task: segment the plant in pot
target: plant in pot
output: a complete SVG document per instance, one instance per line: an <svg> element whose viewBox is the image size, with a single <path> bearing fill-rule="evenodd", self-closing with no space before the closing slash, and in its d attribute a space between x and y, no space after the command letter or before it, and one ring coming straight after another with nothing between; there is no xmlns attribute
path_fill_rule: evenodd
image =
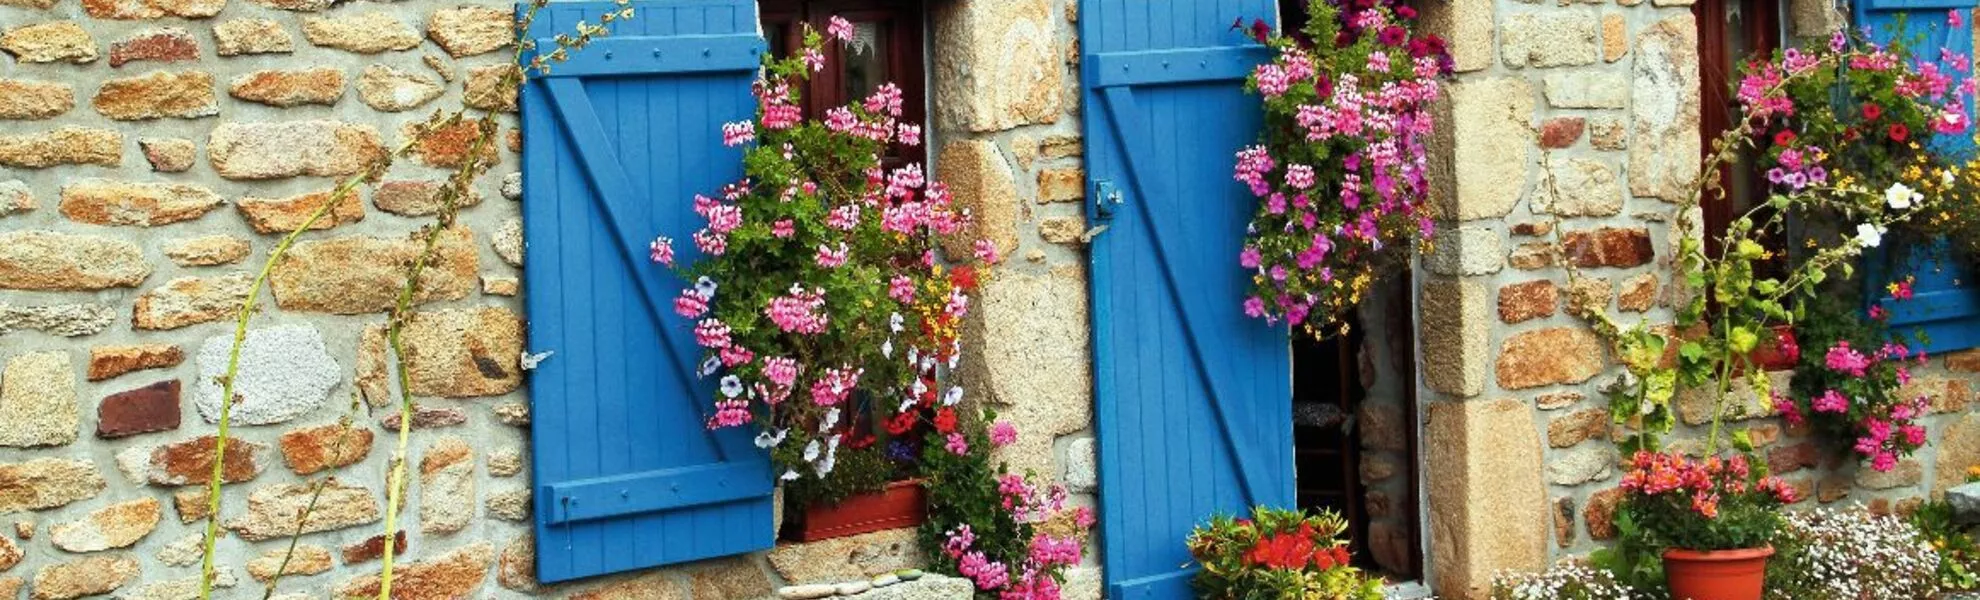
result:
<svg viewBox="0 0 1980 600"><path fill-rule="evenodd" d="M799 95L803 81L824 68L826 35L809 29L796 57L767 57L753 91L758 103L754 119L721 125L725 145L741 149L746 178L693 199L693 211L707 222L682 249L663 236L650 246L651 260L678 269L693 284L674 299L674 311L689 321L702 357L699 374L719 381L706 417L710 429L755 427L757 447L767 450L790 505L822 510L798 520L829 525L807 537L914 524L924 510L913 486L921 440L939 409L960 401L962 389L938 385L939 370L954 368L962 350L955 333L976 284L976 271L968 264L951 266L937 259L937 238L962 238L971 221L943 184L928 179L919 163L887 169L880 157L889 146L921 144L921 126L904 121L900 88L886 83L862 101L805 116ZM973 255L949 260L995 262L994 246L978 241ZM835 17L828 32L839 43L851 40L852 24ZM828 506L850 504L854 514L832 514Z"/></svg>
<svg viewBox="0 0 1980 600"><path fill-rule="evenodd" d="M1765 468L1743 455L1696 460L1677 452L1659 453L1645 451L1634 454L1620 486L1624 494L1615 518L1630 543L1660 549L1662 566L1671 597L1695 600L1761 600L1768 557L1775 553L1770 543L1783 521L1778 509L1797 500L1795 490L1780 479L1765 475Z"/></svg>
<svg viewBox="0 0 1980 600"><path fill-rule="evenodd" d="M1384 597L1381 581L1352 566L1347 540L1342 539L1348 523L1336 513L1325 511L1310 515L1301 511L1256 507L1248 518L1219 515L1196 527L1186 542L1193 561L1201 568L1191 582L1199 597L1211 600L1238 600L1292 598L1323 598L1337 600L1379 600Z"/></svg>

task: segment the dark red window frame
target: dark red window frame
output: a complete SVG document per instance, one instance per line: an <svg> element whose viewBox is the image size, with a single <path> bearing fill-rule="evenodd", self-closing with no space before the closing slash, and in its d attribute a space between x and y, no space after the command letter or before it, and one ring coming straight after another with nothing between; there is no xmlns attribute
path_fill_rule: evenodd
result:
<svg viewBox="0 0 1980 600"><path fill-rule="evenodd" d="M1722 133L1734 125L1738 110L1733 92L1739 65L1761 53L1770 54L1782 47L1780 0L1699 0L1692 6L1698 29L1701 106L1701 161L1713 155L1713 144ZM1767 186L1755 161L1738 161L1712 174L1729 193L1723 199L1707 197L1701 205L1707 252L1715 256L1719 253L1720 238L1741 210L1766 202ZM1728 26L1728 13L1735 9L1739 10L1740 22L1737 29ZM1734 36L1743 41L1744 51L1733 43Z"/></svg>
<svg viewBox="0 0 1980 600"><path fill-rule="evenodd" d="M927 111L926 60L924 48L924 0L759 0L760 18L773 51L781 54L791 48L801 47L803 30L798 24L807 23L821 33L825 31L831 17L838 16L854 22L881 23L885 39L882 51L893 82L903 91L903 122L926 126ZM805 115L819 116L826 110L864 98L865 91L847 91L841 68L845 65L842 45L827 44L825 50L830 67L814 76L802 92ZM912 147L895 147L885 159L890 168L906 162L925 162L925 145Z"/></svg>

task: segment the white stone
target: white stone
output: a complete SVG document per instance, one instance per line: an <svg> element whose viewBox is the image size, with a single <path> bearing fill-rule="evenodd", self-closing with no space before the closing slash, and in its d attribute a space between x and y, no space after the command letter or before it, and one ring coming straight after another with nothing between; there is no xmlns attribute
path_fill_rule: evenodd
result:
<svg viewBox="0 0 1980 600"><path fill-rule="evenodd" d="M1580 158L1572 158L1552 164L1549 169L1549 179L1540 194L1536 194L1537 206L1533 207L1536 213L1557 215L1566 217L1583 216L1614 216L1620 212L1625 200L1621 184L1614 170L1602 162Z"/></svg>
<svg viewBox="0 0 1980 600"><path fill-rule="evenodd" d="M234 390L236 397L231 422L238 425L260 425L284 422L305 414L323 405L332 389L342 381L341 367L327 352L321 335L312 325L285 325L249 331L241 351L239 368ZM217 379L225 374L232 342L232 335L210 337L201 347L197 358L199 375L194 402L201 415L209 422L218 422L221 410L222 387Z"/></svg>
<svg viewBox="0 0 1980 600"><path fill-rule="evenodd" d="M856 595L864 593L872 589L872 584L864 580L841 583L837 585L834 591L838 594L844 596Z"/></svg>
<svg viewBox="0 0 1980 600"><path fill-rule="evenodd" d="M1433 272L1445 275L1480 275L1498 272L1503 266L1505 252L1502 246L1501 235L1495 230L1483 227L1447 227L1436 231L1434 238L1434 251L1424 257L1424 266Z"/></svg>
<svg viewBox="0 0 1980 600"><path fill-rule="evenodd" d="M786 586L777 590L778 597L785 600L807 600L827 597L836 593L836 586L832 584L808 584L804 585Z"/></svg>
<svg viewBox="0 0 1980 600"><path fill-rule="evenodd" d="M1091 437L1082 437L1072 441L1067 448L1065 483L1072 492L1091 492L1097 488L1097 467L1096 440Z"/></svg>
<svg viewBox="0 0 1980 600"><path fill-rule="evenodd" d="M1553 485L1572 486L1591 481L1607 480L1611 477L1616 459L1613 447L1606 444L1585 444L1575 449L1555 453L1545 468L1547 481Z"/></svg>
<svg viewBox="0 0 1980 600"><path fill-rule="evenodd" d="M1544 80L1544 93L1549 105L1561 108L1622 108L1627 105L1630 91L1629 82L1622 73L1557 73L1547 75Z"/></svg>

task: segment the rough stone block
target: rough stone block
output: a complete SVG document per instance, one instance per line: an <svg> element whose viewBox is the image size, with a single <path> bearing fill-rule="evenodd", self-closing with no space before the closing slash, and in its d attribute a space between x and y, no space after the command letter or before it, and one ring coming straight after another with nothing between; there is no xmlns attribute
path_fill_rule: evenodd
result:
<svg viewBox="0 0 1980 600"><path fill-rule="evenodd" d="M112 439L147 433L177 429L181 423L180 401L181 385L179 380L173 379L106 396L98 406L97 438Z"/></svg>
<svg viewBox="0 0 1980 600"><path fill-rule="evenodd" d="M1701 155L1699 81L1696 25L1690 13L1680 12L1639 32L1636 42L1630 108L1632 142L1629 151L1629 189L1633 196L1654 197L1671 202L1683 201L1700 174L1700 160L1672 160L1671 157L1696 157Z"/></svg>
<svg viewBox="0 0 1980 600"><path fill-rule="evenodd" d="M977 132L1001 131L1028 124L1048 124L1056 122L1066 110L1065 69L1049 0L1011 0L998 3L962 3L933 6L935 29L931 37L936 45L932 79L938 83L932 91L938 120L946 126Z"/></svg>
<svg viewBox="0 0 1980 600"><path fill-rule="evenodd" d="M178 346L169 344L140 344L92 347L87 377L89 381L101 381L139 370L172 367L184 362L184 353Z"/></svg>
<svg viewBox="0 0 1980 600"><path fill-rule="evenodd" d="M69 84L56 82L24 79L0 78L0 120L41 120L59 116L73 109L76 104L74 90Z"/></svg>
<svg viewBox="0 0 1980 600"><path fill-rule="evenodd" d="M264 234L287 234L309 223L309 230L325 230L361 221L365 218L364 202L355 189L336 197L333 191L314 192L281 198L244 197L235 205L242 217L256 232ZM321 216L311 220L333 198L337 200Z"/></svg>
<svg viewBox="0 0 1980 600"><path fill-rule="evenodd" d="M1490 312L1488 294L1481 283L1461 279L1433 278L1424 281L1420 306L1422 366L1426 383L1437 392L1463 397L1475 396L1483 392L1490 330L1493 319Z"/></svg>
<svg viewBox="0 0 1980 600"><path fill-rule="evenodd" d="M1460 221L1501 218L1511 211L1525 193L1532 133L1529 121L1534 111L1531 87L1524 79L1488 78L1449 84L1447 94L1438 106L1439 122L1447 125L1436 129L1437 147L1443 149L1432 160L1433 205L1444 218Z"/></svg>
<svg viewBox="0 0 1980 600"><path fill-rule="evenodd" d="M96 128L65 126L49 131L4 135L0 135L0 167L36 169L67 165L88 165L108 167L121 166L123 136L116 131Z"/></svg>
<svg viewBox="0 0 1980 600"><path fill-rule="evenodd" d="M68 445L79 437L80 421L76 374L68 351L57 350L16 355L7 360L4 371L0 371L0 447L26 448Z"/></svg>
<svg viewBox="0 0 1980 600"><path fill-rule="evenodd" d="M399 289L406 279L405 267L418 257L424 248L418 239L351 236L298 242L277 264L270 278L270 287L277 303L283 310L343 314L366 314L384 312L395 306ZM421 277L416 303L462 299L473 291L480 269L472 231L459 226L441 233L436 259L428 264Z"/></svg>
<svg viewBox="0 0 1980 600"><path fill-rule="evenodd" d="M98 47L96 42L82 26L72 21L53 21L9 28L0 34L0 51L11 55L20 63L44 63L65 62L83 64L95 61L98 57Z"/></svg>
<svg viewBox="0 0 1980 600"><path fill-rule="evenodd" d="M142 75L113 79L105 82L92 99L92 107L99 113L112 120L125 121L151 120L168 118L193 119L218 115L219 108L212 74L204 71L155 71Z"/></svg>
<svg viewBox="0 0 1980 600"><path fill-rule="evenodd" d="M233 391L237 399L232 406L232 423L240 425L259 425L285 422L313 411L326 401L332 388L342 381L341 369L325 349L322 337L312 325L296 324L249 330L240 352L239 368ZM194 405L208 422L218 422L221 406L221 386L217 379L225 373L233 340L233 335L210 337L202 346L197 359L200 376Z"/></svg>
<svg viewBox="0 0 1980 600"><path fill-rule="evenodd" d="M306 105L334 105L344 96L347 81L343 70L331 66L297 70L260 70L241 75L232 80L229 87L229 95L240 100L284 108Z"/></svg>
<svg viewBox="0 0 1980 600"><path fill-rule="evenodd" d="M1484 597L1490 590L1492 575L1502 570L1536 571L1546 565L1549 536L1548 505L1541 476L1542 448L1530 406L1513 398L1487 401L1430 402L1424 439L1439 441L1427 448L1427 472L1439 474L1428 481L1432 559L1438 565L1435 584L1442 594Z"/></svg>

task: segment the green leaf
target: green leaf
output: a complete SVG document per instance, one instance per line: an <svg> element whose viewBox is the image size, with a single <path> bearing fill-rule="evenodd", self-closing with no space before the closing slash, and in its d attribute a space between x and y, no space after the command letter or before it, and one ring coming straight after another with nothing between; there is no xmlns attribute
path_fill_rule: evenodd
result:
<svg viewBox="0 0 1980 600"><path fill-rule="evenodd" d="M1740 354L1750 353L1758 344L1758 335L1744 325L1733 327L1728 334L1727 341L1731 350Z"/></svg>

